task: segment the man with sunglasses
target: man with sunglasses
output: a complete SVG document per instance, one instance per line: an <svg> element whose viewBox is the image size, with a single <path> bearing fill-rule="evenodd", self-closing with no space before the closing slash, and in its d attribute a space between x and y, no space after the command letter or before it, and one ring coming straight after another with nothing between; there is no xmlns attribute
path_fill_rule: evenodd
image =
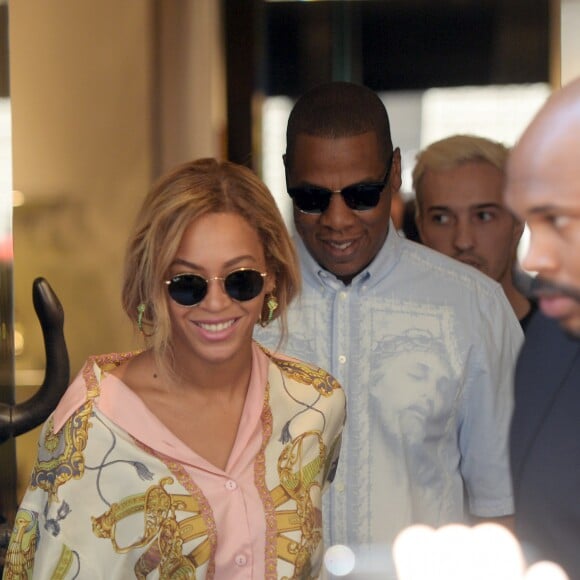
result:
<svg viewBox="0 0 580 580"><path fill-rule="evenodd" d="M324 520L327 545L344 543L362 555L365 546L380 543L382 554L404 527L417 522L436 526L468 519L468 512L480 518L505 517L513 512L507 453L507 431L512 408L511 377L513 364L522 339L522 331L499 285L477 271L429 249L399 237L390 222L390 199L401 186L401 154L392 146L388 116L383 103L373 91L352 83L335 82L317 87L300 98L289 116L285 163L288 192L292 199L303 278L303 293L289 313L289 336L283 350L327 368L345 386L348 402L348 419L335 483L326 498ZM280 337L269 328L259 339L275 347ZM464 491L468 508L464 510Z"/></svg>

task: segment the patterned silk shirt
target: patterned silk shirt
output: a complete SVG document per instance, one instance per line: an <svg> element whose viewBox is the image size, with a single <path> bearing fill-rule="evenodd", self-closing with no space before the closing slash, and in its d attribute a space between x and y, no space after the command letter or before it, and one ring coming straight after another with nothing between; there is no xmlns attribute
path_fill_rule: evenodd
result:
<svg viewBox="0 0 580 580"><path fill-rule="evenodd" d="M391 223L387 240L374 261L347 286L316 264L299 238L296 242L302 264L303 286L302 297L293 304L289 315L289 335L281 350L329 370L341 383L347 395L348 417L336 479L325 501L325 533L329 544L345 544L358 551L380 544L387 550L400 530L413 523L422 523L436 527L452 522L464 522L467 511L482 517L509 515L514 512L507 454L508 429L513 403L512 375L523 334L500 285L474 269L399 236ZM275 347L280 336L276 328L267 327L255 336L263 343Z"/></svg>
<svg viewBox="0 0 580 580"><path fill-rule="evenodd" d="M117 354L91 357L43 428L37 458L28 489L18 511L6 559L4 578L101 579L234 579L317 578L321 572L323 552L321 504L322 491L335 472L345 414L345 398L337 382L323 370L285 357L275 358L254 343L251 381L233 449L223 472L195 453L163 425L134 392L108 371L134 354Z"/></svg>

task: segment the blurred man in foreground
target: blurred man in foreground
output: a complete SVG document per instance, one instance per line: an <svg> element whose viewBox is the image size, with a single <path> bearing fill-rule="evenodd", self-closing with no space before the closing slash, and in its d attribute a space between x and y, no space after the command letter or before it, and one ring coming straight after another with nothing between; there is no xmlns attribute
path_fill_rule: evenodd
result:
<svg viewBox="0 0 580 580"><path fill-rule="evenodd" d="M562 565L572 580L580 580L580 258L580 80L576 80L551 97L524 133L509 159L507 171L506 202L521 220L527 220L531 233L529 250L522 264L525 269L539 274L529 285L530 292L537 297L542 313L531 321L518 362L516 374L516 405L511 428L510 448L516 510L516 529L520 539L529 549L531 559L551 559Z"/></svg>

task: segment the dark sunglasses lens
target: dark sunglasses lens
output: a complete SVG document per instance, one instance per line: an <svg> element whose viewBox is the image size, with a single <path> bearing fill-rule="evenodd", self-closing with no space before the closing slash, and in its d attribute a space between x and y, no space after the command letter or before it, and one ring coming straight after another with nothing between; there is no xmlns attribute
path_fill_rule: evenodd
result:
<svg viewBox="0 0 580 580"><path fill-rule="evenodd" d="M289 193L298 209L305 213L311 213L315 214L324 212L328 207L332 193L329 191L321 188L307 187L302 187L300 188L290 188Z"/></svg>
<svg viewBox="0 0 580 580"><path fill-rule="evenodd" d="M384 185L379 183L363 183L345 188L342 192L342 194L346 204L352 209L359 211L365 211L376 207L379 202L381 193L384 188Z"/></svg>
<svg viewBox="0 0 580 580"><path fill-rule="evenodd" d="M171 298L180 305L187 306L194 306L203 300L207 292L207 281L202 277L191 274L185 274L174 277L168 286L168 291Z"/></svg>
<svg viewBox="0 0 580 580"><path fill-rule="evenodd" d="M225 289L227 293L232 299L240 301L248 301L258 296L262 290L264 283L263 278L259 272L254 270L241 270L230 273L225 279Z"/></svg>

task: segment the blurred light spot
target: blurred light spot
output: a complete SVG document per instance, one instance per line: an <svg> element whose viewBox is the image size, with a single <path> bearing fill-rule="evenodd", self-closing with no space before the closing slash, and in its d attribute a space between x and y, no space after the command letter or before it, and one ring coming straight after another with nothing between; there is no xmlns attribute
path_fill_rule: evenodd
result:
<svg viewBox="0 0 580 580"><path fill-rule="evenodd" d="M355 556L353 551L347 546L338 544L330 547L326 552L324 558L324 563L327 570L332 574L336 576L345 576L353 571L355 564Z"/></svg>

